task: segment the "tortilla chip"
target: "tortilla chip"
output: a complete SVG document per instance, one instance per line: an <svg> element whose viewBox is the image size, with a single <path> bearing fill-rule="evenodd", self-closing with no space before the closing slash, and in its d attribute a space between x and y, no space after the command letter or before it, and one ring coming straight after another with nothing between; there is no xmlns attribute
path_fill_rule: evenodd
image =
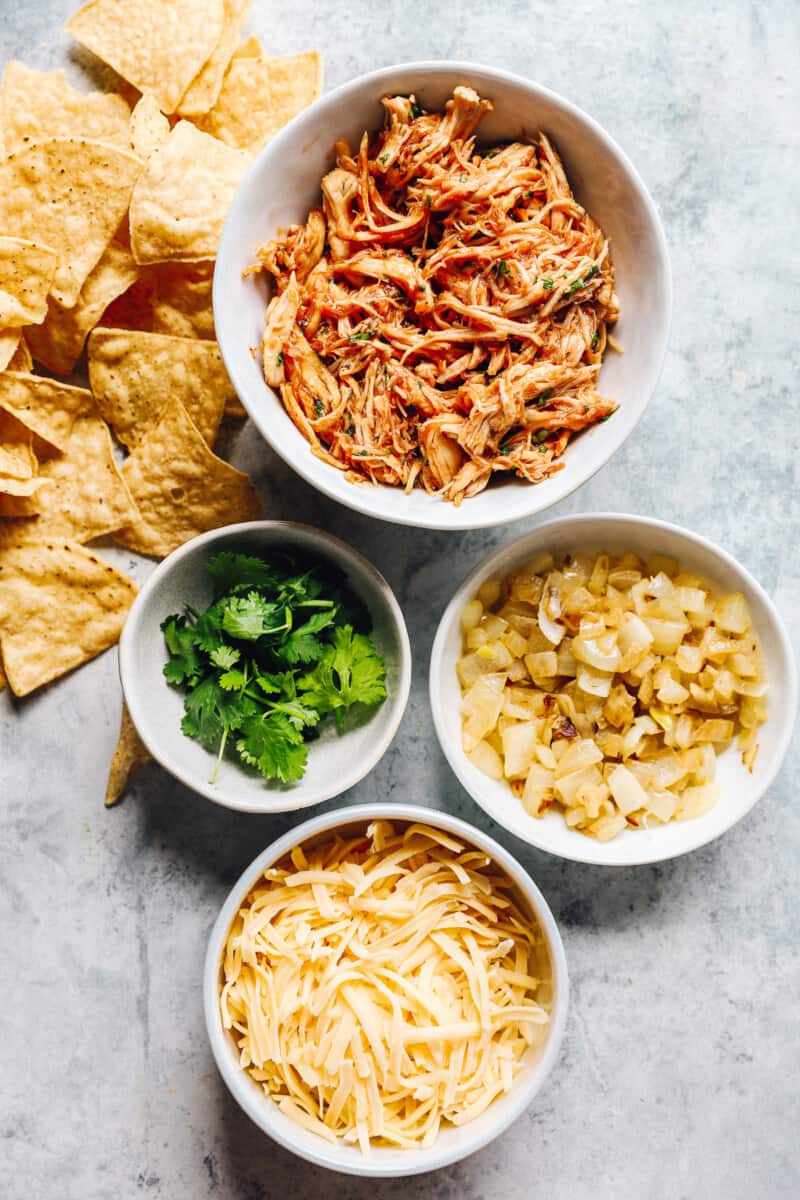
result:
<svg viewBox="0 0 800 1200"><path fill-rule="evenodd" d="M0 373L8 368L10 364L19 351L22 336L19 329L0 329Z"/></svg>
<svg viewBox="0 0 800 1200"><path fill-rule="evenodd" d="M207 112L214 104L221 89L223 77L232 57L251 6L251 0L224 0L224 27L219 40L211 55L190 85L179 103L177 111L182 115L196 116Z"/></svg>
<svg viewBox="0 0 800 1200"><path fill-rule="evenodd" d="M40 489L50 486L50 481L42 476L24 480L14 479L8 476L0 475L0 497L6 495L11 496L32 498Z"/></svg>
<svg viewBox="0 0 800 1200"><path fill-rule="evenodd" d="M248 35L239 45L234 53L233 58L238 58L263 57L263 48L258 37L254 35Z"/></svg>
<svg viewBox="0 0 800 1200"><path fill-rule="evenodd" d="M71 373L82 351L87 335L97 324L110 303L134 283L140 271L124 238L119 234L108 246L84 283L76 302L72 307L65 308L54 299L50 300L47 317L42 325L29 328L26 335L35 359L55 374L65 376Z"/></svg>
<svg viewBox="0 0 800 1200"><path fill-rule="evenodd" d="M0 516L28 518L15 524L15 532L21 541L68 537L72 541L82 543L115 531L136 520L136 509L113 457L111 440L106 424L96 416L86 415L76 419L65 453L40 462L39 477L52 481L52 486L40 492L32 500L0 495Z"/></svg>
<svg viewBox="0 0 800 1200"><path fill-rule="evenodd" d="M131 243L134 255L139 264L173 260L191 261L211 259L215 256L227 211L248 164L247 156L198 129L188 121L179 121L165 144L151 155L134 188L130 204Z"/></svg>
<svg viewBox="0 0 800 1200"><path fill-rule="evenodd" d="M87 352L90 383L100 414L109 424L118 440L129 449L135 449L147 430L155 424L168 401L174 398L180 400L207 443L213 445L227 399L235 394L228 378L216 342L125 330L97 329L91 335Z"/></svg>
<svg viewBox="0 0 800 1200"><path fill-rule="evenodd" d="M1 658L0 661L0 692L7 686L7 680L4 671ZM2 148L0 145L0 151Z"/></svg>
<svg viewBox="0 0 800 1200"><path fill-rule="evenodd" d="M105 806L110 807L118 803L124 794L130 773L138 765L150 761L151 756L138 735L129 713L127 706L123 700L119 738L110 766L105 797Z"/></svg>
<svg viewBox="0 0 800 1200"><path fill-rule="evenodd" d="M251 155L256 153L289 121L319 97L322 84L322 58L316 51L282 58L233 58L226 73L220 94L214 108L197 122L199 127L232 147L237 147Z"/></svg>
<svg viewBox="0 0 800 1200"><path fill-rule="evenodd" d="M19 327L30 324L39 324L44 320L47 310L47 299L54 276L58 256L54 250L25 240L0 236L0 327Z"/></svg>
<svg viewBox="0 0 800 1200"><path fill-rule="evenodd" d="M0 545L0 649L7 680L16 696L23 696L98 655L117 641L128 610L137 594L135 584L109 564L76 544L62 541L21 545L6 537Z"/></svg>
<svg viewBox="0 0 800 1200"><path fill-rule="evenodd" d="M86 279L108 245L124 217L141 163L134 155L100 143L83 139L54 139L31 146L0 163L0 227L5 233L52 247L59 256L51 292L60 304L68 308L75 304Z"/></svg>
<svg viewBox="0 0 800 1200"><path fill-rule="evenodd" d="M67 83L63 70L44 72L32 69L17 61L11 61L6 66L0 90L0 117L7 156L35 142L57 138L81 137L97 140L124 150L130 150L129 130L130 109L122 97L113 93L94 92L87 94L77 91Z"/></svg>
<svg viewBox="0 0 800 1200"><path fill-rule="evenodd" d="M187 337L213 340L215 336L212 301L213 263L202 262L193 264L173 263L156 264L141 268L139 279L131 288L108 308L100 323L105 327L135 329Z"/></svg>
<svg viewBox="0 0 800 1200"><path fill-rule="evenodd" d="M33 360L25 336L21 334L16 348L6 367L7 371L30 373L33 369Z"/></svg>
<svg viewBox="0 0 800 1200"><path fill-rule="evenodd" d="M174 112L190 84L213 53L223 31L224 19L223 0L119 0L89 0L67 23L67 29L75 38L143 93L152 92L165 114Z"/></svg>
<svg viewBox="0 0 800 1200"><path fill-rule="evenodd" d="M156 557L164 556L199 533L230 523L255 519L261 512L261 504L248 476L213 454L181 403L175 399L169 403L157 425L148 432L121 469L140 514L140 520L114 535L116 541L133 550Z"/></svg>
<svg viewBox="0 0 800 1200"><path fill-rule="evenodd" d="M8 371L0 374L0 413L4 412L12 416L45 442L61 451L67 450L74 423L78 415L93 410L93 398L88 390L71 386L43 377Z"/></svg>
<svg viewBox="0 0 800 1200"><path fill-rule="evenodd" d="M164 144L170 133L170 123L160 110L157 100L151 93L146 93L136 104L131 114L130 125L130 138L134 152L141 160L146 160L155 149Z"/></svg>
<svg viewBox="0 0 800 1200"><path fill-rule="evenodd" d="M38 468L38 461L33 448L33 436L31 430L11 413L0 407L0 475L18 480L29 480L35 476ZM0 383L6 376L0 375Z"/></svg>

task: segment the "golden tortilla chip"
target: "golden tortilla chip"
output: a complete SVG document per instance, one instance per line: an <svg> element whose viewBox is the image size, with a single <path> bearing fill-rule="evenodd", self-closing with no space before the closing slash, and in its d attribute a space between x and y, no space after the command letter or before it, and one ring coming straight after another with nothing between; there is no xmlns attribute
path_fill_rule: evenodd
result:
<svg viewBox="0 0 800 1200"><path fill-rule="evenodd" d="M16 696L23 696L98 655L116 642L137 591L133 581L81 546L63 541L22 545L5 536L0 545L0 648L7 681Z"/></svg>
<svg viewBox="0 0 800 1200"><path fill-rule="evenodd" d="M136 448L149 428L155 424L168 401L179 399L208 444L213 445L227 399L235 394L229 380L216 342L129 330L96 329L88 341L88 363L90 384L101 416L108 422L118 440L129 449Z"/></svg>
<svg viewBox="0 0 800 1200"><path fill-rule="evenodd" d="M138 765L150 761L151 756L138 735L126 705L123 700L119 738L110 766L105 797L105 806L110 807L118 803L124 794L131 771Z"/></svg>
<svg viewBox="0 0 800 1200"><path fill-rule="evenodd" d="M167 142L149 158L133 190L130 205L131 242L134 255L139 264L173 260L191 261L212 259L216 254L225 216L249 161L245 155L198 129L188 121L180 121L173 129Z"/></svg>
<svg viewBox="0 0 800 1200"><path fill-rule="evenodd" d="M263 57L263 48L258 37L254 35L249 35L239 44L234 53L233 58L238 58Z"/></svg>
<svg viewBox="0 0 800 1200"><path fill-rule="evenodd" d="M66 82L64 71L43 72L30 68L18 61L11 61L6 66L0 89L0 117L5 145L5 153L9 155L35 142L60 138L80 137L97 140L124 150L130 150L129 131L130 109L122 97L113 93L94 92L87 94L77 91Z"/></svg>
<svg viewBox="0 0 800 1200"><path fill-rule="evenodd" d="M33 370L33 360L25 336L21 335L16 348L12 356L7 365L7 370L15 372L23 372L28 373Z"/></svg>
<svg viewBox="0 0 800 1200"><path fill-rule="evenodd" d="M0 227L5 233L52 247L59 256L51 292L60 304L68 308L75 304L86 279L108 245L124 217L141 163L134 155L98 142L81 139L55 139L32 146L0 162Z"/></svg>
<svg viewBox="0 0 800 1200"><path fill-rule="evenodd" d="M197 122L199 127L232 147L237 147L251 155L256 153L286 124L320 96L322 81L322 58L316 51L282 58L233 58L226 74L215 107Z"/></svg>
<svg viewBox="0 0 800 1200"><path fill-rule="evenodd" d="M136 509L114 459L108 427L99 417L86 415L76 420L65 452L39 463L39 477L49 479L53 485L30 499L0 496L0 517L28 518L15 524L15 532L21 542L63 536L82 543L115 531L137 519Z"/></svg>
<svg viewBox="0 0 800 1200"><path fill-rule="evenodd" d="M141 160L146 160L155 149L164 144L170 133L169 121L162 113L154 96L149 92L142 96L133 109L130 121L130 137L134 152Z"/></svg>
<svg viewBox="0 0 800 1200"><path fill-rule="evenodd" d="M42 488L50 486L50 481L42 476L24 480L14 479L8 476L0 475L0 497L5 495L31 498Z"/></svg>
<svg viewBox="0 0 800 1200"><path fill-rule="evenodd" d="M9 414L49 445L61 451L67 450L74 423L78 415L93 410L93 398L88 390L71 386L40 376L8 371L0 374L0 413Z"/></svg>
<svg viewBox="0 0 800 1200"><path fill-rule="evenodd" d="M76 302L72 307L65 308L54 299L50 300L47 316L42 325L29 328L26 334L31 350L37 361L55 374L66 376L71 373L82 351L88 333L96 326L109 304L128 289L138 277L139 269L125 240L119 234L108 246L84 283Z"/></svg>
<svg viewBox="0 0 800 1200"><path fill-rule="evenodd" d="M19 327L30 324L39 324L44 320L47 310L47 299L53 279L58 257L54 250L25 240L0 236L0 327Z"/></svg>
<svg viewBox="0 0 800 1200"><path fill-rule="evenodd" d="M251 6L251 0L224 0L224 27L219 40L211 55L190 85L179 103L177 111L182 115L195 116L207 112L214 104L219 94L225 72L232 57Z"/></svg>
<svg viewBox="0 0 800 1200"><path fill-rule="evenodd" d="M101 326L132 329L211 340L215 338L212 300L213 262L189 263L162 263L141 268L139 278L134 285L108 308L102 319Z"/></svg>
<svg viewBox="0 0 800 1200"><path fill-rule="evenodd" d="M33 448L33 436L29 427L15 417L12 413L0 406L0 475L18 480L29 480L35 476L38 468L38 461ZM0 385L6 376L0 374Z"/></svg>
<svg viewBox="0 0 800 1200"><path fill-rule="evenodd" d="M175 399L169 403L157 425L150 430L122 467L123 475L140 513L140 520L114 534L115 541L133 550L157 557L164 556L199 533L230 523L255 519L261 512L261 505L250 478L213 454L181 403Z"/></svg>
<svg viewBox="0 0 800 1200"><path fill-rule="evenodd" d="M120 0L89 0L67 23L67 29L75 38L143 93L152 91L165 114L174 112L190 84L212 54L223 32L224 18L223 0Z"/></svg>
<svg viewBox="0 0 800 1200"><path fill-rule="evenodd" d="M20 329L0 329L0 372L7 369L19 351L22 338Z"/></svg>

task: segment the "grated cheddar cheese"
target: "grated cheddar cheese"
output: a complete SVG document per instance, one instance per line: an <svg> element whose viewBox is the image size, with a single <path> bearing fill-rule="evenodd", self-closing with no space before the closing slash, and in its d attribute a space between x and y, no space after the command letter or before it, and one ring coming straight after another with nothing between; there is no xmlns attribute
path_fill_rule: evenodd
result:
<svg viewBox="0 0 800 1200"><path fill-rule="evenodd" d="M279 864L265 871L234 919L222 958L220 1007L223 1024L236 1039L241 1065L289 1117L327 1140L358 1144L365 1154L372 1143L402 1147L431 1146L442 1124L464 1125L511 1087L525 1052L546 1039L551 997L551 965L541 931L516 907L510 882L484 854L431 827L412 823L398 833L390 822L377 821L362 836L294 850Z"/></svg>

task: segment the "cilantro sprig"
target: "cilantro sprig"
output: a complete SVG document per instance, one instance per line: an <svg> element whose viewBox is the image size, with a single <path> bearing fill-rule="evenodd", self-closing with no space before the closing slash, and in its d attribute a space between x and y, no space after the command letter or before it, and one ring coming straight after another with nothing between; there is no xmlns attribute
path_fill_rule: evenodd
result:
<svg viewBox="0 0 800 1200"><path fill-rule="evenodd" d="M305 774L309 741L318 735L320 724L332 718L341 732L352 710L368 711L386 699L385 664L369 636L370 622L368 612L338 573L327 567L304 564L289 555L278 555L268 562L254 556L227 552L214 555L206 565L213 584L213 601L202 614L187 606L183 614L170 614L161 625L169 658L163 670L168 683L185 691L182 731L217 755L212 782L225 755L272 781L294 783Z"/></svg>

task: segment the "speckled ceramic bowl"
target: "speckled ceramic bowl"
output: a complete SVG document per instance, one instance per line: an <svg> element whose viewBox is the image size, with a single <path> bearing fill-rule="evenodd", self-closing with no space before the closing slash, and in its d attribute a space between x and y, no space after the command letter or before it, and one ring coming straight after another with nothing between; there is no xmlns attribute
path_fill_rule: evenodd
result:
<svg viewBox="0 0 800 1200"><path fill-rule="evenodd" d="M213 299L217 337L230 378L255 425L274 450L307 481L324 494L355 510L389 521L421 527L460 530L510 522L539 513L571 493L605 464L632 432L655 390L666 346L671 312L671 282L666 241L656 209L639 175L622 150L590 116L545 87L495 68L460 62L420 62L384 68L354 80L324 96L279 133L260 154L243 181L229 211L216 262ZM600 376L600 392L616 399L621 407L610 420L582 433L567 447L563 469L536 486L514 478L497 482L457 507L417 488L407 495L400 489L348 482L343 473L316 457L281 405L279 394L266 385L255 349L261 343L268 292L264 275L242 276L255 259L257 247L289 224L305 222L309 209L320 203L320 180L333 165L333 143L342 136L357 146L362 132L382 126L381 95L412 92L424 106L440 110L456 86L469 84L495 105L480 127L480 138L488 144L546 131L558 148L577 197L610 237L622 315L614 333L626 352L607 355Z"/></svg>
<svg viewBox="0 0 800 1200"><path fill-rule="evenodd" d="M401 609L386 580L360 553L333 536L310 526L278 521L261 521L224 527L199 536L176 550L155 569L138 595L125 624L119 650L120 673L125 700L138 733L154 758L184 784L216 803L244 812L271 813L300 809L329 799L359 782L381 758L390 745L405 710L411 680L411 653ZM307 772L296 785L274 786L225 759L214 782L209 782L216 757L180 731L184 693L167 685L162 672L167 656L161 624L165 617L190 605L201 611L212 599L211 581L204 564L213 553L234 549L267 557L272 548L295 550L340 569L372 615L374 639L386 662L388 697L363 724L341 735L330 725L310 747Z"/></svg>

